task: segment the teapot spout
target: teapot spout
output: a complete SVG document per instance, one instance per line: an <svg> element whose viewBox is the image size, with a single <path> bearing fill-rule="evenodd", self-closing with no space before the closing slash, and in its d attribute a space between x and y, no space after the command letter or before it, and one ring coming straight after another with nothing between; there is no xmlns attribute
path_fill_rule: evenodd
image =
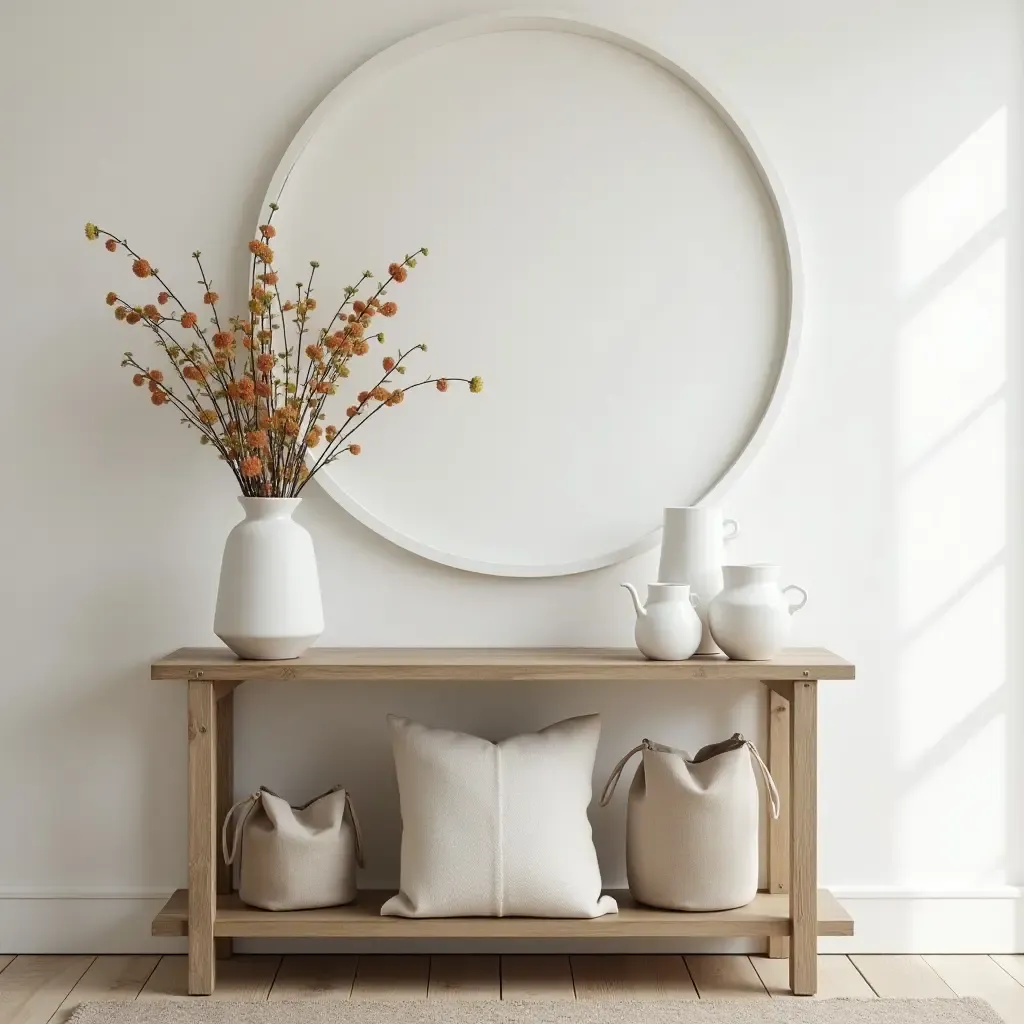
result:
<svg viewBox="0 0 1024 1024"><path fill-rule="evenodd" d="M638 617L645 617L647 613L642 604L637 591L633 585L628 583L619 584L628 591L632 599L635 610Z"/></svg>

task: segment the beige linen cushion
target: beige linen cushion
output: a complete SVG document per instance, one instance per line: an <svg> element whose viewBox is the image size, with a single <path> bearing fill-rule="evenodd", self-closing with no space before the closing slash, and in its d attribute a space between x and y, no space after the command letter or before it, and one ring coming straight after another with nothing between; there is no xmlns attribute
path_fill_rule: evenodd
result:
<svg viewBox="0 0 1024 1024"><path fill-rule="evenodd" d="M400 892L383 905L381 915L410 917L505 916L592 918L618 911L614 899L601 895L601 877L587 812L592 795L592 774L600 730L599 715L564 720L537 733L514 737L497 743L462 733L430 727L389 715L403 823Z"/></svg>
<svg viewBox="0 0 1024 1024"><path fill-rule="evenodd" d="M730 739L701 748L692 760L682 751L646 740L618 762L600 802L607 805L626 762L637 752L642 752L642 762L638 767L628 793L626 851L628 884L635 900L654 907L684 911L715 911L735 908L751 902L757 893L759 857L759 797L754 765L759 767L770 795L773 815L778 818L778 793L767 769L753 745L737 733Z"/></svg>
<svg viewBox="0 0 1024 1024"><path fill-rule="evenodd" d="M358 822L348 792L338 786L300 807L291 807L288 802L265 788L239 802L228 813L223 823L222 842L224 859L229 865L238 860L238 895L244 903L267 910L300 910L350 903L356 896L356 870L363 863ZM233 815L236 829L229 847L228 836Z"/></svg>

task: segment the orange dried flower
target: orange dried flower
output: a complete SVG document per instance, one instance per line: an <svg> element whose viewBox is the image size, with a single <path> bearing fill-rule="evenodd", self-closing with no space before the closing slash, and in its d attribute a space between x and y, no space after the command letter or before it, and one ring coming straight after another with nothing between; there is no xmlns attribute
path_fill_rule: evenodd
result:
<svg viewBox="0 0 1024 1024"><path fill-rule="evenodd" d="M118 306L114 311L114 315L117 320L122 321L126 320L127 314L127 310L122 306Z"/></svg>
<svg viewBox="0 0 1024 1024"><path fill-rule="evenodd" d="M358 339L353 343L352 348L355 355L362 356L366 354L369 350L369 343L362 339Z"/></svg>
<svg viewBox="0 0 1024 1024"><path fill-rule="evenodd" d="M259 227L261 232L266 238L273 238L276 234L276 229L270 224L266 224Z"/></svg>
<svg viewBox="0 0 1024 1024"><path fill-rule="evenodd" d="M328 425L325 430L325 437L328 442L332 442L336 437L339 429L333 425Z"/></svg>
<svg viewBox="0 0 1024 1024"><path fill-rule="evenodd" d="M276 360L274 355L270 353L261 353L256 360L256 366L259 371L266 374L271 372L275 364Z"/></svg>
<svg viewBox="0 0 1024 1024"><path fill-rule="evenodd" d="M266 272L259 275L259 279L266 285L277 285L279 278L277 272Z"/></svg>
<svg viewBox="0 0 1024 1024"><path fill-rule="evenodd" d="M154 391L151 395L151 402L156 406L160 406L164 404L169 400L166 394L161 391Z"/></svg>
<svg viewBox="0 0 1024 1024"><path fill-rule="evenodd" d="M359 407L357 405L353 405L346 409L346 416L351 418L357 415L359 411ZM360 399L361 402L366 399Z"/></svg>
<svg viewBox="0 0 1024 1024"><path fill-rule="evenodd" d="M325 354L323 346L310 344L306 347L305 352L309 359L319 361L323 360Z"/></svg>
<svg viewBox="0 0 1024 1024"><path fill-rule="evenodd" d="M141 388L145 382L145 378L143 374L138 373L133 376L132 380L134 385Z"/></svg>
<svg viewBox="0 0 1024 1024"><path fill-rule="evenodd" d="M151 320L157 319L160 315L156 305L151 304L147 304L143 310L144 315Z"/></svg>
<svg viewBox="0 0 1024 1024"><path fill-rule="evenodd" d="M320 426L313 426L306 434L305 442L308 448L314 448L318 446L322 436L322 432Z"/></svg>
<svg viewBox="0 0 1024 1024"><path fill-rule="evenodd" d="M337 389L335 384L325 381L319 381L314 387L315 393L331 395L335 394Z"/></svg>
<svg viewBox="0 0 1024 1024"><path fill-rule="evenodd" d="M258 449L264 449L269 448L269 438L266 430L249 431L246 435L246 442L251 448Z"/></svg>
<svg viewBox="0 0 1024 1024"><path fill-rule="evenodd" d="M237 383L238 389L238 395L241 401L248 403L252 402L255 397L255 383L253 379L246 375L241 378Z"/></svg>
<svg viewBox="0 0 1024 1024"><path fill-rule="evenodd" d="M389 301L380 306L380 313L386 317L392 317L398 312L398 307L396 303L392 301Z"/></svg>
<svg viewBox="0 0 1024 1024"><path fill-rule="evenodd" d="M359 315L363 313L367 307L365 303L360 300L356 300L353 304L354 315ZM350 319L354 319L354 317L350 317Z"/></svg>
<svg viewBox="0 0 1024 1024"><path fill-rule="evenodd" d="M394 369L395 365L396 365L395 361L392 357L388 356L383 359L382 364L384 370L388 372Z"/></svg>
<svg viewBox="0 0 1024 1024"><path fill-rule="evenodd" d="M307 310L311 311L317 309L317 303L315 299L308 296L305 303Z"/></svg>
<svg viewBox="0 0 1024 1024"><path fill-rule="evenodd" d="M150 379L159 383L164 380L164 375L162 371L158 369L153 369L149 371L149 375Z"/></svg>
<svg viewBox="0 0 1024 1024"><path fill-rule="evenodd" d="M289 300L283 304L282 309L285 311L290 311L295 309L295 304L293 301Z"/></svg>
<svg viewBox="0 0 1024 1024"><path fill-rule="evenodd" d="M261 459L255 455L250 455L242 460L240 464L240 471L242 475L248 478L252 478L260 476L263 471L263 465Z"/></svg>
<svg viewBox="0 0 1024 1024"><path fill-rule="evenodd" d="M105 243L105 247L108 251L112 252L116 251L118 244L116 240L112 238L108 238Z"/></svg>
<svg viewBox="0 0 1024 1024"><path fill-rule="evenodd" d="M261 343L266 343L271 341L273 336L270 330L261 329L261 330L257 332L256 337Z"/></svg>
<svg viewBox="0 0 1024 1024"><path fill-rule="evenodd" d="M396 283L404 282L408 276L406 268L402 264L396 263L391 263L388 268L389 274Z"/></svg>
<svg viewBox="0 0 1024 1024"><path fill-rule="evenodd" d="M118 297L116 293L111 291L107 293L106 299L106 303L111 306L112 306L118 301Z"/></svg>
<svg viewBox="0 0 1024 1024"><path fill-rule="evenodd" d="M272 393L271 385L265 381L257 381L255 384L255 392L258 397L265 398L269 398Z"/></svg>
<svg viewBox="0 0 1024 1024"><path fill-rule="evenodd" d="M196 324L198 319L196 314L193 312L186 312L182 314L180 321L182 327L186 329L192 329Z"/></svg>
<svg viewBox="0 0 1024 1024"><path fill-rule="evenodd" d="M243 346L246 350L251 350L253 343L252 337L248 335L244 335L242 340Z"/></svg>
<svg viewBox="0 0 1024 1024"><path fill-rule="evenodd" d="M225 331L218 331L213 336L213 344L218 349L224 349L228 347L232 344L233 338L232 333Z"/></svg>
<svg viewBox="0 0 1024 1024"><path fill-rule="evenodd" d="M125 319L128 324L137 324L142 319L141 314L134 310L132 310L126 313Z"/></svg>
<svg viewBox="0 0 1024 1024"><path fill-rule="evenodd" d="M167 303L169 299L169 294L165 291L161 291L157 297L157 302L162 305Z"/></svg>
<svg viewBox="0 0 1024 1024"><path fill-rule="evenodd" d="M203 299L204 303L212 305L218 301L219 297L218 293L211 291L207 291L204 295Z"/></svg>
<svg viewBox="0 0 1024 1024"><path fill-rule="evenodd" d="M202 409L199 414L199 418L201 422L207 425L212 425L218 421L217 413L211 409Z"/></svg>
<svg viewBox="0 0 1024 1024"><path fill-rule="evenodd" d="M387 405L392 406L400 404L404 399L404 393L402 389L397 389L392 392L386 403Z"/></svg>
<svg viewBox="0 0 1024 1024"><path fill-rule="evenodd" d="M361 453L361 446L358 444L351 444L348 449L351 454L356 456Z"/></svg>
<svg viewBox="0 0 1024 1024"><path fill-rule="evenodd" d="M152 268L150 263L146 260L138 257L132 264L133 273L140 278L146 278L152 275Z"/></svg>
<svg viewBox="0 0 1024 1024"><path fill-rule="evenodd" d="M446 392L449 387L448 381L444 378L436 380L436 389L440 392Z"/></svg>
<svg viewBox="0 0 1024 1024"><path fill-rule="evenodd" d="M262 262L266 264L272 263L274 256L274 252L264 242L254 239L249 244L249 251L254 255Z"/></svg>
<svg viewBox="0 0 1024 1024"><path fill-rule="evenodd" d="M186 380L190 380L196 382L203 382L205 379L205 373L200 367L193 365L186 365L182 370L182 375Z"/></svg>
<svg viewBox="0 0 1024 1024"><path fill-rule="evenodd" d="M366 402L370 396L370 393L367 391L360 391L357 396L357 399L360 404Z"/></svg>
<svg viewBox="0 0 1024 1024"><path fill-rule="evenodd" d="M382 402L386 401L390 396L390 392L382 386L378 385L371 393L371 397L376 400Z"/></svg>

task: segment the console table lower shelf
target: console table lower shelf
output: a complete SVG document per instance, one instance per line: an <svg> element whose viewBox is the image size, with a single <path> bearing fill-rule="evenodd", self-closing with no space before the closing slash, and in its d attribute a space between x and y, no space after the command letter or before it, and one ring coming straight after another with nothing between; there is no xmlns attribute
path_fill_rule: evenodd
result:
<svg viewBox="0 0 1024 1024"><path fill-rule="evenodd" d="M422 918L380 917L380 906L394 894L390 889L361 891L354 903L345 906L303 911L263 911L246 905L233 893L218 896L213 929L215 937L280 938L415 939L590 939L783 937L791 934L789 896L782 894L759 893L753 902L735 910L701 913L680 913L636 905L627 891L611 891L619 903L619 913L594 919L561 919L510 917ZM188 936L188 890L177 889L153 921L153 936L173 937ZM828 890L817 890L817 935L822 936L852 936L854 922Z"/></svg>

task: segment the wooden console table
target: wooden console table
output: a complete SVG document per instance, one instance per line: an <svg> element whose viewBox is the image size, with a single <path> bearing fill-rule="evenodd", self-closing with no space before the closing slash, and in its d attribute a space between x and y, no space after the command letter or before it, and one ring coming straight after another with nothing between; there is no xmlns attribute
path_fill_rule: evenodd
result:
<svg viewBox="0 0 1024 1024"><path fill-rule="evenodd" d="M854 679L854 666L823 649L792 649L770 662L739 662L718 658L695 658L685 662L647 662L633 649L343 649L315 648L298 660L273 662L241 661L225 649L182 649L152 664L152 679L188 682L188 889L176 891L152 923L154 936L188 936L190 994L210 994L215 984L216 958L230 956L232 937L332 937L404 940L414 938L575 939L765 937L770 956L790 956L790 982L794 994L813 995L817 986L817 935L853 935L853 921L828 891L817 889L817 681ZM782 815L769 825L769 886L747 907L716 913L677 913L637 906L625 892L615 892L621 912L594 920L502 918L382 919L378 909L389 893L366 891L350 906L298 912L267 912L247 907L232 893L232 876L218 854L219 825L233 800L233 689L248 679L286 684L299 681L460 682L479 685L531 681L557 683L613 680L624 683L704 681L722 686L736 680L759 680L769 689L768 714L769 764L782 798Z"/></svg>

